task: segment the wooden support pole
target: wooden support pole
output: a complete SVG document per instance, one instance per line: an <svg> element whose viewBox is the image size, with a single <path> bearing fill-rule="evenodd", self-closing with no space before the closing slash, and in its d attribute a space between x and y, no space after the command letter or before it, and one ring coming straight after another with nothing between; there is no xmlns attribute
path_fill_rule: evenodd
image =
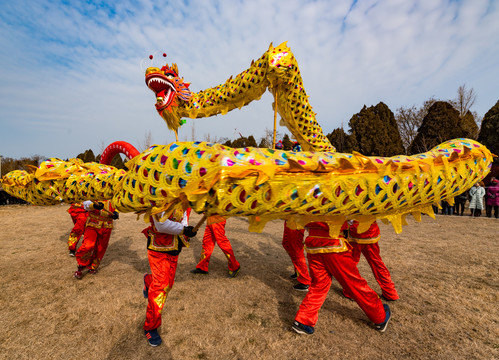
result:
<svg viewBox="0 0 499 360"><path fill-rule="evenodd" d="M276 150L275 149L276 141L276 129L277 123L276 125L277 111L276 94L276 90L274 87L273 91L274 99L274 123L273 134L273 138L272 149Z"/></svg>
<svg viewBox="0 0 499 360"><path fill-rule="evenodd" d="M205 221L207 218L207 217L204 213L203 216L200 220L196 225L193 230L196 232L201 226Z"/></svg>

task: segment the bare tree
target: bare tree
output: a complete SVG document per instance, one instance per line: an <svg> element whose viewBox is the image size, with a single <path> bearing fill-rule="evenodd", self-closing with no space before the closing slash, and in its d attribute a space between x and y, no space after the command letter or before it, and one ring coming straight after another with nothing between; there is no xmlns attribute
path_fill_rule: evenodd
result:
<svg viewBox="0 0 499 360"><path fill-rule="evenodd" d="M474 119L477 125L479 130L481 129L481 125L483 120L483 116L481 116L475 111L472 112L472 113L474 117Z"/></svg>
<svg viewBox="0 0 499 360"><path fill-rule="evenodd" d="M451 100L451 104L458 110L461 117L465 115L475 103L477 95L473 88L467 90L465 83L464 85L459 86L457 92L457 97L453 100Z"/></svg>
<svg viewBox="0 0 499 360"><path fill-rule="evenodd" d="M38 167L42 161L43 162L46 158L45 157L38 154L36 154L31 157L31 158L33 162L33 165Z"/></svg>
<svg viewBox="0 0 499 360"><path fill-rule="evenodd" d="M101 139L99 143L100 153L101 154L102 154L109 144L108 144L103 140Z"/></svg>
<svg viewBox="0 0 499 360"><path fill-rule="evenodd" d="M416 106L408 107L401 107L396 110L395 119L397 123L404 148L405 148L407 154L409 148L417 134L418 130L422 123L424 118L428 113L429 108L437 101L434 97L432 97L425 101L421 107L417 108Z"/></svg>
<svg viewBox="0 0 499 360"><path fill-rule="evenodd" d="M0 157L2 161L0 165L1 169L0 173L4 175L12 171L17 170L26 170L30 171L34 167L38 167L40 164L46 157L37 154L30 157L24 157L17 159L6 157Z"/></svg>
<svg viewBox="0 0 499 360"><path fill-rule="evenodd" d="M267 128L266 127L264 136L260 139L259 147L262 148L272 148L273 140L273 129L269 129ZM276 129L276 141L282 137L282 134L278 131Z"/></svg>
<svg viewBox="0 0 499 360"><path fill-rule="evenodd" d="M399 130L403 145L406 150L406 153L414 138L416 137L418 129L421 125L423 119L420 115L418 109L414 106L409 108L401 107L397 109L395 117Z"/></svg>
<svg viewBox="0 0 499 360"><path fill-rule="evenodd" d="M430 151L435 145L434 144L435 141L429 140L426 136L422 135L420 143L416 146L416 149L417 153L422 153ZM445 141L443 137L439 134L436 141L439 143L441 143Z"/></svg>
<svg viewBox="0 0 499 360"><path fill-rule="evenodd" d="M204 141L212 143L224 143L224 142L229 139L223 138L221 138L217 136L212 136L211 134L207 133L205 133L204 137Z"/></svg>
<svg viewBox="0 0 499 360"><path fill-rule="evenodd" d="M152 144L152 132L149 130L144 134L144 138L143 139L138 141L139 145L139 151L142 152L149 148Z"/></svg>

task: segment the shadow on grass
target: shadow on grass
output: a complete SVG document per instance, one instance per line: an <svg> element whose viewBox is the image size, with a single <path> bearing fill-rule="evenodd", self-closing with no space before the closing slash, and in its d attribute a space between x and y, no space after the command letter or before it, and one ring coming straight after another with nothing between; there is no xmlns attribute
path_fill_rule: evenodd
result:
<svg viewBox="0 0 499 360"><path fill-rule="evenodd" d="M173 358L169 347L165 339L168 338L167 334L160 332L164 342L159 347L152 347L147 343L142 326L142 322L135 327L135 331L128 331L124 332L122 337L115 343L105 359L108 360L116 360L136 358L134 354L139 354L145 358L153 360L158 359L166 360Z"/></svg>
<svg viewBox="0 0 499 360"><path fill-rule="evenodd" d="M242 218L232 218L227 221L226 232L234 251L235 256L241 265L241 270L236 279L226 279L230 281L245 281L240 278L253 277L257 282L261 282L273 292L278 304L278 312L281 323L291 325L301 300L296 298L298 292L292 289L293 284L290 279L287 268L291 263L287 254L281 245L283 235L275 235L265 231L253 235L242 228L247 228L248 219ZM209 267L209 277L203 275L195 275L207 281L228 276L228 263L225 257L211 256ZM202 241L204 228L201 228L196 240L190 241L193 252L193 262L197 263L202 250ZM258 247L248 246L247 241L252 241L253 236L258 243ZM216 244L214 252L222 252ZM275 252L280 254L276 260ZM248 239L242 242L238 239Z"/></svg>
<svg viewBox="0 0 499 360"><path fill-rule="evenodd" d="M278 311L281 322L286 326L291 326L302 300L306 296L306 292L300 292L293 289L293 285L297 282L289 278L292 272L293 268L291 260L282 245L282 234L275 235L264 231L258 235L260 239L265 239L268 243L260 242L256 254L254 249L247 246L243 243L235 241L234 250L236 257L238 252L246 252L251 251L255 257L262 259L261 263L265 264L266 269L256 271L253 273L258 274L258 279L264 283L274 291L278 304ZM331 287L324 303L321 308L320 312L329 311L335 315L349 319L366 325L371 327L371 322L356 303L344 298L342 294L342 288L333 276ZM236 231L232 230L231 235L239 232L243 235L243 231L237 229ZM249 221L245 218L237 218L245 222ZM286 270L291 267L291 271Z"/></svg>
<svg viewBox="0 0 499 360"><path fill-rule="evenodd" d="M113 242L109 245L105 255L100 266L101 268L105 267L109 265L115 261L132 266L136 271L142 274L149 271L149 266L147 258L140 257L137 251L130 249L133 243L133 239L128 236L120 238L119 240ZM143 252L146 253L145 244L144 246Z"/></svg>
<svg viewBox="0 0 499 360"><path fill-rule="evenodd" d="M66 243L68 242L70 231L65 232L67 233L62 234L59 238L60 241ZM83 236L82 236L79 241L79 243L81 243Z"/></svg>
<svg viewBox="0 0 499 360"><path fill-rule="evenodd" d="M142 273L149 272L148 258L144 259L139 256L137 251L131 249L133 242L133 238L128 236L120 238L116 241L113 241L113 233L111 236L110 243L99 267L101 270L108 266L115 261L125 264L131 265L137 272ZM67 243L70 231L59 237L60 241ZM83 240L83 234L78 243L77 248L80 247ZM147 251L144 243L144 254Z"/></svg>

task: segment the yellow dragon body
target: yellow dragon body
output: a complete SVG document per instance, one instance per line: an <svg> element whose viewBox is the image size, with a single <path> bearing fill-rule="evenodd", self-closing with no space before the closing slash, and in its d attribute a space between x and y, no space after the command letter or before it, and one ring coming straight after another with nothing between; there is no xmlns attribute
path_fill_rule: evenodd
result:
<svg viewBox="0 0 499 360"><path fill-rule="evenodd" d="M304 87L296 59L288 46L284 43L274 48L271 44L268 50L257 60L252 62L250 68L242 72L233 78L231 77L223 84L195 93L190 92L187 85L178 76L178 69L175 63L171 67L167 65L160 69L156 67L147 68L145 78L147 86L157 95L156 109L172 130L177 130L180 125L180 117L196 118L212 116L218 114L225 114L229 111L246 105L251 101L260 99L264 92L268 89L275 94L276 100L275 104L283 122L301 145L304 151L327 151L334 152L335 149L324 135L322 130L316 119L308 100Z"/></svg>
<svg viewBox="0 0 499 360"><path fill-rule="evenodd" d="M268 87L275 95L277 108L287 126L305 151L298 152L253 148L236 149L204 142L178 142L167 145L154 145L128 162L126 172L106 165L82 162L74 159L66 162L54 158L45 162L31 172L13 171L2 178L3 188L13 195L39 205L49 205L63 202L72 203L84 200L110 200L119 211L150 214L165 211L167 215L179 207L190 207L199 214L249 217L250 231L261 231L268 220L286 219L292 227L300 228L310 221L323 221L329 223L332 234L336 234L346 219L358 219L361 232L376 219L391 221L397 233L401 231L407 214L413 214L418 221L422 212L433 216L431 205L445 199L451 203L454 197L485 177L490 170L493 156L487 148L473 140L463 139L449 140L426 153L410 156L401 155L389 158L336 153L316 121L303 88L297 64L289 48L283 44L276 48L272 47L248 69L220 86L193 94L178 76L177 65L146 69L146 83L156 94L156 108L172 130L178 129L180 117L200 117L223 113L242 106L260 97Z"/></svg>
<svg viewBox="0 0 499 360"><path fill-rule="evenodd" d="M413 156L399 156L388 158L362 156L356 153L352 154L317 152L297 152L252 148L235 149L216 144L201 142L184 142L161 146L155 145L128 162L129 172L100 164L85 164L77 160L66 162L55 159L45 162L33 173L15 171L6 175L3 180L4 188L10 193L38 205L79 202L86 199L97 200L111 199L114 207L123 212L155 213L163 210L172 211L176 206L192 207L194 211L208 215L217 214L225 216L249 216L251 231L261 231L267 220L286 219L296 227L302 227L310 221L324 221L330 224L332 232L336 232L346 219L358 219L363 226L369 226L374 219L389 219L398 233L405 222L405 215L411 213L418 219L422 212L433 216L431 204L444 200L452 201L453 197L469 188L489 172L492 156L486 147L472 140L456 139L440 145L429 152Z"/></svg>

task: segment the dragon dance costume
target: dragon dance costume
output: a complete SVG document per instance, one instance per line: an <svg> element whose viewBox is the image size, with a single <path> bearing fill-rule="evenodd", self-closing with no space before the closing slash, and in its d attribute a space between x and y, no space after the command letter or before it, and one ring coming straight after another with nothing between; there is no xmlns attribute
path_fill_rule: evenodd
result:
<svg viewBox="0 0 499 360"><path fill-rule="evenodd" d="M84 209L88 212L88 217L85 226L83 242L76 252L76 258L78 265L78 270L73 274L77 279L81 279L82 275L82 271L87 267L93 275L97 270L101 261L104 256L108 246L113 227L114 220L118 217L110 201L103 201L103 209L96 209L94 202L88 200L83 202Z"/></svg>
<svg viewBox="0 0 499 360"><path fill-rule="evenodd" d="M362 233L358 233L358 228L359 222L355 221L349 226L349 233L348 240L352 247L352 256L355 262L358 264L362 252L372 270L374 276L382 290L383 297L388 300L396 300L400 298L396 290L389 271L383 261L380 255L380 249L378 243L380 236L380 230L376 221L372 223L369 229ZM344 292L345 296L350 297L349 294Z"/></svg>
<svg viewBox="0 0 499 360"><path fill-rule="evenodd" d="M215 215L207 218L207 223L203 237L202 247L203 249L198 263L195 268L207 273L208 271L210 259L215 247L215 243L218 245L227 258L229 274L237 274L237 272L240 268L240 265L235 256L232 247L228 238L226 237L225 232L226 219L221 216Z"/></svg>
<svg viewBox="0 0 499 360"><path fill-rule="evenodd" d="M311 285L311 279L309 273L307 263L304 254L304 244L303 240L304 236L304 229L299 230L295 230L291 229L287 226L287 222L285 222L283 236L282 245L288 254L293 264L297 277L297 281L302 284L307 285Z"/></svg>
<svg viewBox="0 0 499 360"><path fill-rule="evenodd" d="M268 90L274 95L274 110L281 115L282 121L303 148L304 152L249 148L233 149L220 145L202 142L176 142L166 146L154 145L139 155L129 156L128 172L104 165L54 159L44 162L35 170L10 172L1 179L2 187L10 194L37 205L55 205L61 202L72 203L88 199L99 201L110 200L119 211L151 214L172 209L168 205L182 203L199 214L248 217L250 231L260 232L268 221L283 219L295 221L300 228L310 223L312 232L306 243L312 278L311 289L296 316L308 324L316 323L318 310L326 297L333 275L349 291L372 321L382 320L384 311L379 299L358 272L348 244L334 233L345 220L357 219L362 226L371 224L375 219L390 222L398 234L410 213L419 222L423 213L434 217L431 205L443 200L449 200L466 191L490 172L494 155L485 146L470 139L449 140L422 154L387 157L337 153L318 123L305 91L297 61L285 42L277 47L270 45L268 50L248 68L220 85L192 94L179 74L177 64L146 68L145 82L155 95L155 108L171 129L177 132L183 117L202 118L226 113L258 99ZM150 257L169 254L149 248ZM389 308L385 317L385 326L389 317Z"/></svg>
<svg viewBox="0 0 499 360"><path fill-rule="evenodd" d="M84 209L83 204L75 203L70 205L68 212L70 215L73 222L74 226L71 231L68 240L68 248L70 255L74 256L76 251L77 245L79 240L83 234L85 229L85 225L88 217L88 212Z"/></svg>
<svg viewBox="0 0 499 360"><path fill-rule="evenodd" d="M163 221L159 221L163 213L152 217L150 226L141 232L147 237L147 250L151 274L144 275L144 283L145 287L144 294L148 299L148 303L146 313L146 319L143 327L146 332L157 329L161 324L161 315L163 307L169 292L173 286L178 262L178 256L184 246L188 247L189 245L187 236L182 235L184 227L188 226L188 221L191 209L184 212L180 210L175 210L169 218Z"/></svg>
<svg viewBox="0 0 499 360"><path fill-rule="evenodd" d="M374 290L370 288L366 281L360 274L352 255L351 247L343 235L333 239L329 234L329 226L321 222L313 222L306 225L309 233L305 240L305 247L312 280L308 293L303 300L294 320L309 327L314 327L318 319L318 312L326 298L332 282L333 276L340 284L353 298L371 321L378 325L385 321L386 315L382 302ZM348 223L344 222L341 231L348 229Z"/></svg>

